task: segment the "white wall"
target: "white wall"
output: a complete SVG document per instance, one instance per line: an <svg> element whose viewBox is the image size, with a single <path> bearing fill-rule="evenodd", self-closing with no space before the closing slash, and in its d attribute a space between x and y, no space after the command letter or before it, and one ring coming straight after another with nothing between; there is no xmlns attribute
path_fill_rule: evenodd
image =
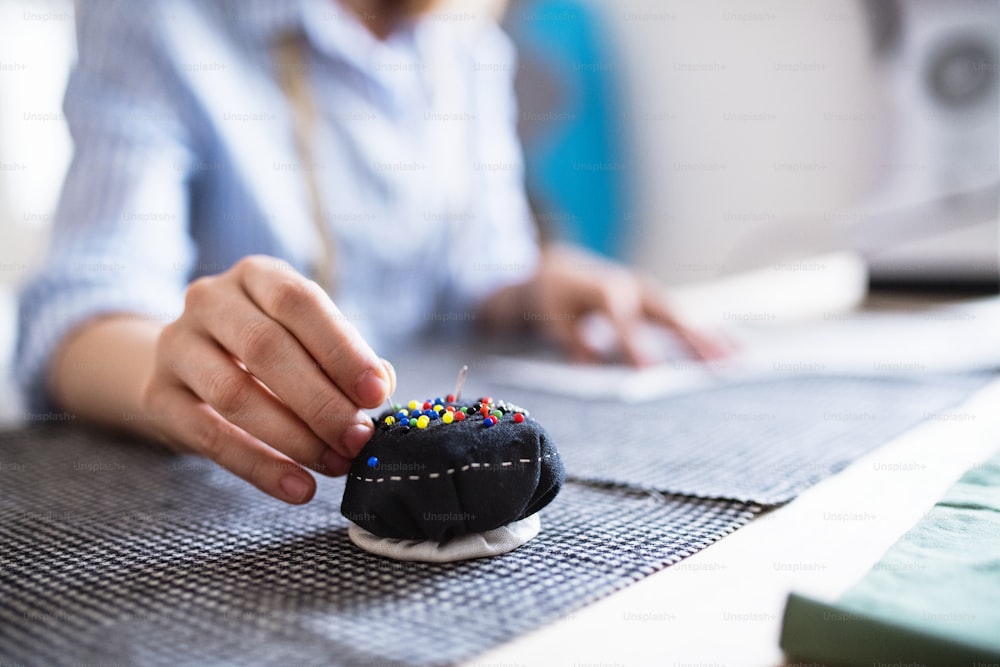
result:
<svg viewBox="0 0 1000 667"><path fill-rule="evenodd" d="M72 3L67 0L7 0L0 4L0 222L0 284L9 286L17 281L24 269L37 258L56 200L69 157L70 145L61 110L62 93L74 51L74 33Z"/></svg>
<svg viewBox="0 0 1000 667"><path fill-rule="evenodd" d="M668 283L704 280L760 264L840 246L836 225L823 224L861 196L876 180L871 167L888 148L884 128L887 119L860 1L852 0L618 0L587 0L606 15L624 59L627 120L636 150L632 182L636 188L636 216L642 242L637 249L637 262Z"/></svg>
<svg viewBox="0 0 1000 667"><path fill-rule="evenodd" d="M3 0L0 4L0 419L9 419L17 410L9 386L16 322L14 291L24 276L38 261L44 249L47 233L70 154L70 142L61 111L62 92L74 53L73 6L69 0Z"/></svg>

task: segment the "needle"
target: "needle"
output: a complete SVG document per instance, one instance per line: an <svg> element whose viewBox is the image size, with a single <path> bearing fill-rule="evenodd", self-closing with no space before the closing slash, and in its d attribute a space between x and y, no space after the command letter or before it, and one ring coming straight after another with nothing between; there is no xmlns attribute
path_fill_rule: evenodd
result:
<svg viewBox="0 0 1000 667"><path fill-rule="evenodd" d="M453 394L456 402L460 400L461 392L465 382L466 374L468 370L468 365L463 365L459 372L457 379L455 390Z"/></svg>

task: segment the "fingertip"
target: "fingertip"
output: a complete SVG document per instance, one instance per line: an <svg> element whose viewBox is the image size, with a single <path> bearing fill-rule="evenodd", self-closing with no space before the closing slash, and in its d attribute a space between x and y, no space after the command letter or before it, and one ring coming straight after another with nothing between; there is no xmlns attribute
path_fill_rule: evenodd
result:
<svg viewBox="0 0 1000 667"><path fill-rule="evenodd" d="M731 356L735 351L735 345L730 341L720 338L707 335L684 328L678 328L678 332L695 356L701 360L707 362L723 360Z"/></svg>
<svg viewBox="0 0 1000 667"><path fill-rule="evenodd" d="M374 408L383 403L390 394L391 380L388 376L384 366L376 370L365 370L354 385L354 392L361 407Z"/></svg>
<svg viewBox="0 0 1000 667"><path fill-rule="evenodd" d="M633 345L625 344L624 346L626 360L628 364L636 368L643 368L651 365L652 361L644 355Z"/></svg>
<svg viewBox="0 0 1000 667"><path fill-rule="evenodd" d="M624 317L617 317L614 322L618 338L617 342L618 354L622 355L628 365L639 368L650 365L653 360L644 352L642 342L639 338L637 330L631 321Z"/></svg>
<svg viewBox="0 0 1000 667"><path fill-rule="evenodd" d="M574 362L584 364L591 364L600 361L600 355L582 341L575 338L570 338L565 342L571 358Z"/></svg>
<svg viewBox="0 0 1000 667"><path fill-rule="evenodd" d="M341 455L333 450L328 450L323 456L321 461L323 474L333 477L338 477L347 474L352 464L351 460Z"/></svg>
<svg viewBox="0 0 1000 667"><path fill-rule="evenodd" d="M650 357L643 349L642 341L638 339L637 333L635 328L623 322L618 328L618 332L619 338L618 343L619 351L624 357L625 362L629 365L637 368L641 368L649 365L653 362Z"/></svg>
<svg viewBox="0 0 1000 667"><path fill-rule="evenodd" d="M308 474L296 472L286 474L281 478L280 485L282 493L280 498L286 502L297 505L304 504L310 501L314 496L316 489L315 481Z"/></svg>
<svg viewBox="0 0 1000 667"><path fill-rule="evenodd" d="M371 438L374 434L374 428L369 419L367 421L350 426L343 435L342 442L350 458L355 457Z"/></svg>

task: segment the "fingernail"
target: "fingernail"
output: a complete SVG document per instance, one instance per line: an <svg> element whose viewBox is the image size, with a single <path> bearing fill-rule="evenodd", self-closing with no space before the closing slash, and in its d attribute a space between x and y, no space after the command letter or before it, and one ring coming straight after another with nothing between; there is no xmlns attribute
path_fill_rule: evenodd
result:
<svg viewBox="0 0 1000 667"><path fill-rule="evenodd" d="M383 401L389 390L388 383L374 371L368 369L357 381L354 386L355 392L364 407L373 407L379 404Z"/></svg>
<svg viewBox="0 0 1000 667"><path fill-rule="evenodd" d="M287 499L293 502L299 503L304 501L308 495L311 489L310 483L297 474L289 474L282 478L280 483Z"/></svg>
<svg viewBox="0 0 1000 667"><path fill-rule="evenodd" d="M373 427L369 424L356 424L347 429L344 436L344 445L354 457L371 438L373 434Z"/></svg>
<svg viewBox="0 0 1000 667"><path fill-rule="evenodd" d="M395 392L397 379L394 367L389 360L383 359L381 361L382 365L386 372L389 384L389 395L392 396Z"/></svg>

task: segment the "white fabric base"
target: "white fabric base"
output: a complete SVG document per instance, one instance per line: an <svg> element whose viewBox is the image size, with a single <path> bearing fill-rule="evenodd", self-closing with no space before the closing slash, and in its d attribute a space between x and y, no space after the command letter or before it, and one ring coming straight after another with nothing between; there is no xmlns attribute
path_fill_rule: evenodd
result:
<svg viewBox="0 0 1000 667"><path fill-rule="evenodd" d="M402 561L417 561L441 563L501 555L521 546L535 537L540 532L540 519L538 513L484 533L471 533L448 541L442 544L429 540L422 540L380 537L353 523L349 524L348 535L352 542L360 548L377 555Z"/></svg>

